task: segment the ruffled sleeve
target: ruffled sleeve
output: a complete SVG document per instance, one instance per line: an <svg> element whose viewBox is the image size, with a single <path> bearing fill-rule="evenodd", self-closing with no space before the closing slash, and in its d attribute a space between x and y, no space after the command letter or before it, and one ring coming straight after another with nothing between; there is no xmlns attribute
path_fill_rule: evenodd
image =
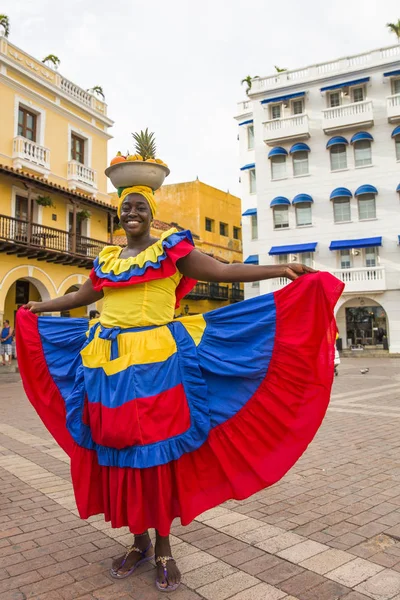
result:
<svg viewBox="0 0 400 600"><path fill-rule="evenodd" d="M161 239L134 257L120 258L121 248L117 246L106 246L95 260L90 276L94 290L99 291L106 287L123 287L138 284L157 279L172 277L178 270L176 265L177 261L187 255L194 250L194 243L190 230L178 231L174 228L162 234ZM196 280L183 276L176 290L177 306L179 306L179 300L185 296L196 284Z"/></svg>

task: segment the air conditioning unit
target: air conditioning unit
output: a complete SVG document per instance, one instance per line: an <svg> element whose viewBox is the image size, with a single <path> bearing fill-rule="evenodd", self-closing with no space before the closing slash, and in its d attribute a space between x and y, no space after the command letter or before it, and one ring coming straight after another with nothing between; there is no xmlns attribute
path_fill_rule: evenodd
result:
<svg viewBox="0 0 400 600"><path fill-rule="evenodd" d="M298 260L298 256L296 255L292 255L291 258L291 262L297 262Z"/></svg>

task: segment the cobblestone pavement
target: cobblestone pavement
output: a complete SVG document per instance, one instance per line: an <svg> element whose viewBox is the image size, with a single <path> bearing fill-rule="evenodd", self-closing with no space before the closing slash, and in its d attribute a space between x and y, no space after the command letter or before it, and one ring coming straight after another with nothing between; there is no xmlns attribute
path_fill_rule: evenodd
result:
<svg viewBox="0 0 400 600"><path fill-rule="evenodd" d="M278 484L242 502L231 501L204 514L185 529L178 524L173 527L174 554L183 574L183 586L172 595L157 593L154 585L155 573L153 565L142 566L135 575L123 581L112 581L108 574L111 558L120 554L131 539L126 530L113 530L98 517L83 522L77 517L66 457L49 436L26 400L17 375L0 375L0 600L71 600L155 600L169 598L177 600L234 600L387 600L400 598L400 359L349 359L343 361L335 382L331 405L323 425L310 447L292 471ZM362 376L359 368L369 366L370 372Z"/></svg>

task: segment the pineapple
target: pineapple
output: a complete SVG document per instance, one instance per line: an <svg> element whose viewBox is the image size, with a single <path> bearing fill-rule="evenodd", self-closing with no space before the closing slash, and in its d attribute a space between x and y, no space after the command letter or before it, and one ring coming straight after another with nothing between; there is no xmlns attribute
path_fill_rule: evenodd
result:
<svg viewBox="0 0 400 600"><path fill-rule="evenodd" d="M144 161L151 159L155 159L156 149L156 145L155 140L154 133L149 133L147 127L146 130L139 133L133 133L132 135L135 141L135 150L136 154L141 156Z"/></svg>

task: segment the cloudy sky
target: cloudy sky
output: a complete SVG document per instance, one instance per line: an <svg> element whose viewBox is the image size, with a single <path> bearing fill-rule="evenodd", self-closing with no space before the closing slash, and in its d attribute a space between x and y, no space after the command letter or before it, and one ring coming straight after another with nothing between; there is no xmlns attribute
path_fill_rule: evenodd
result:
<svg viewBox="0 0 400 600"><path fill-rule="evenodd" d="M238 101L246 98L239 81L247 75L268 75L275 65L293 68L396 43L396 37L386 32L385 23L400 18L399 0L334 0L328 3L317 0L287 0L283 2L267 0L141 0L70 0L64 3L53 0L2 0L0 10L11 19L11 41L39 59L52 52L61 59L60 73L86 89L98 84L104 88L110 116L115 122L109 147L111 157L119 148L123 151L133 147L130 132L147 127L156 132L160 156L171 166L170 183L199 179L217 187L239 194L238 171L237 125L233 119Z"/></svg>

